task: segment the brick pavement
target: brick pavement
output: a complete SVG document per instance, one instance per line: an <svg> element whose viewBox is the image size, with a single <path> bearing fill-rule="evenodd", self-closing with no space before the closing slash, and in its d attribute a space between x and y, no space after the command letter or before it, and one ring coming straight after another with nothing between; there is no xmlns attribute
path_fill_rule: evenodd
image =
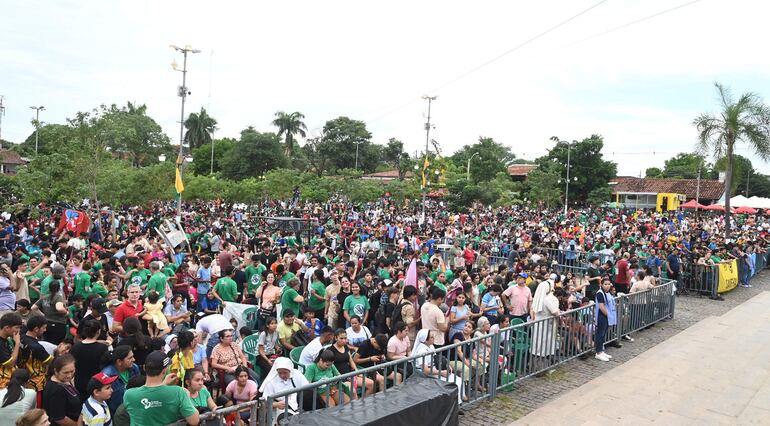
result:
<svg viewBox="0 0 770 426"><path fill-rule="evenodd" d="M631 343L625 342L623 348L607 350L614 358L605 364L592 357L586 360L576 359L556 368L553 374L525 379L510 392L498 393L497 400L483 402L474 407L466 409L465 414L459 419L462 426L487 426L506 425L526 415L543 405L630 360L709 316L719 316L762 292L770 289L770 271L765 271L752 280L753 288L738 288L724 295L724 301L717 301L699 297L681 296L677 298L674 320L659 323L650 329L638 332L633 335L635 342Z"/></svg>

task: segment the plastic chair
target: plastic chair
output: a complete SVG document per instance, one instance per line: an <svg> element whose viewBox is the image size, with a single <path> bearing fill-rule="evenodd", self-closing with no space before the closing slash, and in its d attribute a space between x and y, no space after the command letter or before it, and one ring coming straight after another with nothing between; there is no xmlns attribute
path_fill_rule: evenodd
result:
<svg viewBox="0 0 770 426"><path fill-rule="evenodd" d="M242 312L242 316L246 326L250 328L253 332L257 328L258 312L258 307L249 307Z"/></svg>
<svg viewBox="0 0 770 426"><path fill-rule="evenodd" d="M246 337L242 342L242 348L243 352L247 355L248 360L251 364L254 369L258 367L256 360L258 355L258 334L254 334Z"/></svg>
<svg viewBox="0 0 770 426"><path fill-rule="evenodd" d="M298 346L300 347L296 347L291 350L289 356L292 361L297 368L301 371L304 372L305 366L299 363L300 356L302 351L304 348L304 346Z"/></svg>

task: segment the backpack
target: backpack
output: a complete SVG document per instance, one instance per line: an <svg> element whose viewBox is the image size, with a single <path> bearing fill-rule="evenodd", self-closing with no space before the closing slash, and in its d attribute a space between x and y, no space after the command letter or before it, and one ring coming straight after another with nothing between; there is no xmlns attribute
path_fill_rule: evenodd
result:
<svg viewBox="0 0 770 426"><path fill-rule="evenodd" d="M384 303L380 303L380 304L374 315L374 320L376 325L378 329L386 329L386 319L385 315L386 305L391 302Z"/></svg>
<svg viewBox="0 0 770 426"><path fill-rule="evenodd" d="M393 325L400 321L403 322L402 310L404 306L405 306L412 303L408 301L403 301L397 305L396 306L392 315L391 320L391 324Z"/></svg>

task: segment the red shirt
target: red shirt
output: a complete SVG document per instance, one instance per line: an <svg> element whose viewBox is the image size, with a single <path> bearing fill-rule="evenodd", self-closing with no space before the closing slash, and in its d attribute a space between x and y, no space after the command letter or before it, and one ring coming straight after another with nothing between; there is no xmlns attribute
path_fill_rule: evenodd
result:
<svg viewBox="0 0 770 426"><path fill-rule="evenodd" d="M142 300L137 300L137 306L135 307L130 304L128 300L126 300L118 307L113 317L113 320L123 324L126 318L136 315L143 310Z"/></svg>
<svg viewBox="0 0 770 426"><path fill-rule="evenodd" d="M629 284L628 274L629 276L629 266L627 261L624 257L617 262L617 270L616 283L621 284Z"/></svg>

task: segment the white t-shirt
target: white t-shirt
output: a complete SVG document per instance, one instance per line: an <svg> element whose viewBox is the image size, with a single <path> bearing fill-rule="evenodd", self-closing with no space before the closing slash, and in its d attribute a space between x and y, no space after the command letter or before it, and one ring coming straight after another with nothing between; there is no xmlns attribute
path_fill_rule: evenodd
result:
<svg viewBox="0 0 770 426"><path fill-rule="evenodd" d="M220 314L212 314L198 320L196 327L196 331L200 332L204 332L210 335L216 334L220 331L225 330L232 330L233 328L229 320Z"/></svg>
<svg viewBox="0 0 770 426"><path fill-rule="evenodd" d="M304 347L300 354L299 363L306 366L314 363L316 358L318 354L323 348L319 337L316 337L309 343Z"/></svg>
<svg viewBox="0 0 770 426"><path fill-rule="evenodd" d="M372 337L370 330L365 326L361 326L360 331L356 333L351 326L346 329L346 333L348 340L349 344L355 346L359 346L366 340Z"/></svg>

